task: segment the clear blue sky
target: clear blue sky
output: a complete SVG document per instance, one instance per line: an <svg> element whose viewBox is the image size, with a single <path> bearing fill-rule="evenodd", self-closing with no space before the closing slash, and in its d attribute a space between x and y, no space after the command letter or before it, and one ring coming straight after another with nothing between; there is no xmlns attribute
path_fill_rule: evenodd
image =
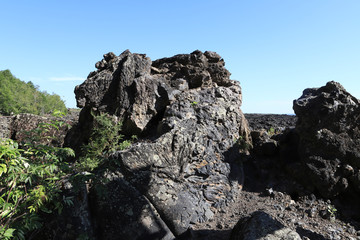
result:
<svg viewBox="0 0 360 240"><path fill-rule="evenodd" d="M37 0L33 1L3 0L0 6L0 70L9 69L18 78L24 81L31 81L45 91L58 94L65 100L68 107L75 107L74 87L82 82L91 71L95 70L94 64L101 59L103 54L111 51L118 55L126 49L136 53L145 53L153 60L181 53L189 53L197 49L216 51L224 58L232 79L240 81L243 91L243 111L257 113L293 113L292 101L301 96L304 88L324 86L327 81L334 80L339 82L356 97L360 99L360 0L354 0L186 0L178 1L174 0L112 1L107 0L97 1L88 0L62 1Z"/></svg>

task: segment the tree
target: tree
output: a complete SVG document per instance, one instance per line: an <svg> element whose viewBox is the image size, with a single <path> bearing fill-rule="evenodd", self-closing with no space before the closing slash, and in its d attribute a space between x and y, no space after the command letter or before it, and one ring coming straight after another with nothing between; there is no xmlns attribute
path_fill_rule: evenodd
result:
<svg viewBox="0 0 360 240"><path fill-rule="evenodd" d="M38 85L37 87L30 81L26 83L14 77L9 70L0 71L0 113L6 115L22 113L30 113L39 115L49 113L55 110L66 112L66 107L64 102L59 95L55 94L50 94L45 91L39 91Z"/></svg>

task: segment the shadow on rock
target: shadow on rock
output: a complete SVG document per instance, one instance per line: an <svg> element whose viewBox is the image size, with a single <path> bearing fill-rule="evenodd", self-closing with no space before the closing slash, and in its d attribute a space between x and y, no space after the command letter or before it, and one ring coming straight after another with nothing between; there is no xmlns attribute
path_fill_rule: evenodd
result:
<svg viewBox="0 0 360 240"><path fill-rule="evenodd" d="M312 240L325 240L327 239L323 236L314 232L304 229L300 227L297 227L296 230L296 232L300 234L302 237L306 237Z"/></svg>
<svg viewBox="0 0 360 240"><path fill-rule="evenodd" d="M160 217L158 213L148 199L129 183L121 173L117 172L107 172L104 176L108 182L103 185L95 185L90 193L90 201L92 216L94 220L95 232L96 239L139 239L137 240L148 239L152 240L159 239L168 240L176 238L174 236ZM142 177L144 189L148 185L149 177L147 168L138 171L137 175Z"/></svg>
<svg viewBox="0 0 360 240"><path fill-rule="evenodd" d="M176 238L176 240L215 240L213 239L222 240L228 240L231 233L231 230L194 230L190 229L184 233Z"/></svg>

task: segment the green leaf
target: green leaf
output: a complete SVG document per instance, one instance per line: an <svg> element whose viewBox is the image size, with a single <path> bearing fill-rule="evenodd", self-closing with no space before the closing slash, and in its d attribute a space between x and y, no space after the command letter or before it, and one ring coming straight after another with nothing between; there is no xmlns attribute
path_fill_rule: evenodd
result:
<svg viewBox="0 0 360 240"><path fill-rule="evenodd" d="M10 228L9 228L5 231L4 236L8 238L14 237L13 236L13 234L16 229Z"/></svg>
<svg viewBox="0 0 360 240"><path fill-rule="evenodd" d="M35 212L36 212L36 208L33 206L29 206L28 208L30 212L30 213Z"/></svg>
<svg viewBox="0 0 360 240"><path fill-rule="evenodd" d="M0 164L0 176L4 173L8 172L7 171L7 167L6 164Z"/></svg>
<svg viewBox="0 0 360 240"><path fill-rule="evenodd" d="M5 218L8 214L9 216L9 213L12 211L8 210L4 210L0 215L1 218Z"/></svg>

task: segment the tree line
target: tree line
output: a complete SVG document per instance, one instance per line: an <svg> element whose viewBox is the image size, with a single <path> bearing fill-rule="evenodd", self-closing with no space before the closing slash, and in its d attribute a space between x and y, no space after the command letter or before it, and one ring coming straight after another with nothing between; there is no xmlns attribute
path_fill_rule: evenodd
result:
<svg viewBox="0 0 360 240"><path fill-rule="evenodd" d="M23 113L30 113L34 114L39 115L47 114L55 110L66 112L67 110L64 102L59 95L55 94L50 94L45 91L40 91L38 86L35 86L31 81L27 82L27 83L18 79L8 70L0 71L0 114L7 115Z"/></svg>

